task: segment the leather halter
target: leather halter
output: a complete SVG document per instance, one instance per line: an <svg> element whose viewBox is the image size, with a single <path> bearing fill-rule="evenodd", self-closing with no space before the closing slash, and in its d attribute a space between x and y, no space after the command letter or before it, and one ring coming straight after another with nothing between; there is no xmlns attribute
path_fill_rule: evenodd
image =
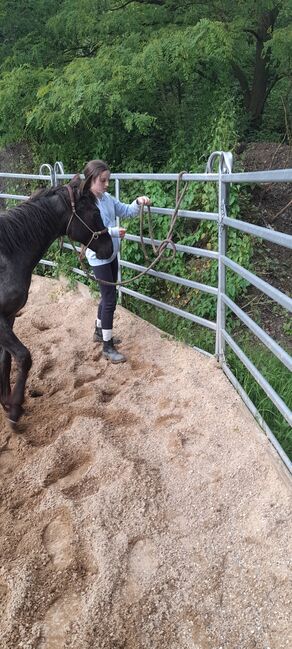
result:
<svg viewBox="0 0 292 649"><path fill-rule="evenodd" d="M75 206L74 196L72 188L69 184L65 185L67 189L69 194L72 212L66 229L66 234L70 239L69 229L74 217L76 217L82 224L92 235L89 241L86 245L86 250L93 240L97 240L100 236L108 232L108 228L105 228L99 231L92 230L78 214L76 211Z"/></svg>

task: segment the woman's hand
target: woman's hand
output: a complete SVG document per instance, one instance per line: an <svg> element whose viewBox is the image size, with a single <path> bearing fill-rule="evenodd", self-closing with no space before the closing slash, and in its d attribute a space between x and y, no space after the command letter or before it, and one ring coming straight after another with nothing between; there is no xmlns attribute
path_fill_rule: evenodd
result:
<svg viewBox="0 0 292 649"><path fill-rule="evenodd" d="M149 197L145 196L139 196L138 198L137 196L136 203L139 205L150 205L151 203L151 201Z"/></svg>
<svg viewBox="0 0 292 649"><path fill-rule="evenodd" d="M108 228L109 232L109 234L113 237L117 237L122 239L124 238L126 233L126 229L123 227L116 226L112 226Z"/></svg>

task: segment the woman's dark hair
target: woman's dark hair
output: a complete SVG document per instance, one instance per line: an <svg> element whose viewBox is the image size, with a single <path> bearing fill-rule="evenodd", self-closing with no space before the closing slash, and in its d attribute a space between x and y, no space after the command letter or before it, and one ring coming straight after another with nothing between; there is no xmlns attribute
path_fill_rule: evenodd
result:
<svg viewBox="0 0 292 649"><path fill-rule="evenodd" d="M92 160L87 163L85 167L83 172L85 177L84 183L83 190L89 189L91 182L97 178L102 172L106 171L110 171L109 167L105 161L96 159L98 160Z"/></svg>

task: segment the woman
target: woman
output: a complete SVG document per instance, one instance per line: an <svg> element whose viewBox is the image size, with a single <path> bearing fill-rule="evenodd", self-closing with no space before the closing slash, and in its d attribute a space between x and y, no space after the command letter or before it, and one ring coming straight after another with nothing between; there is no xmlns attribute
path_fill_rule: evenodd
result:
<svg viewBox="0 0 292 649"><path fill-rule="evenodd" d="M146 196L139 196L130 204L122 203L107 192L110 178L110 170L107 164L101 160L91 160L86 165L84 171L85 180L84 187L89 188L96 197L96 202L99 208L104 225L108 230L113 242L113 253L109 259L98 259L93 251L87 248L86 255L97 281L102 280L116 283L118 275L118 262L117 255L121 239L125 236L126 228L116 227L116 218L128 218L137 216L141 205L150 205L150 199ZM103 355L113 363L126 362L126 357L115 348L113 334L113 319L116 306L116 286L104 284L100 282L101 299L98 308L93 341L103 343Z"/></svg>

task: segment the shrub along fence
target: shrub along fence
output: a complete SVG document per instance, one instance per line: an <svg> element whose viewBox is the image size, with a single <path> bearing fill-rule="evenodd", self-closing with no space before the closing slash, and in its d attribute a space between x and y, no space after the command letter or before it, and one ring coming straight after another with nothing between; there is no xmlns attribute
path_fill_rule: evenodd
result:
<svg viewBox="0 0 292 649"><path fill-rule="evenodd" d="M226 325L227 310L259 340L288 370L292 371L292 357L261 327L226 294L226 274L230 271L237 277L243 279L291 314L292 308L292 299L287 295L230 258L227 247L228 232L236 230L262 240L292 249L292 236L284 233L260 226L229 216L229 197L231 185L292 182L292 169L236 173L232 173L232 154L228 152L215 151L209 157L205 173L183 173L182 181L188 183L215 183L218 191L218 209L213 212L178 209L178 218L199 221L207 221L217 224L218 238L218 250L213 250L175 243L177 252L214 261L218 267L218 282L216 287L153 269L148 274L158 280L169 282L211 295L217 300L216 318L211 320L159 300L127 286L119 286L118 290L121 300L126 296L145 302L157 309L162 309L212 331L215 337L215 347L214 352L223 370L265 432L290 472L292 468L292 463L262 416L233 372L228 357L230 350L240 361L277 409L289 426L292 427L292 411L235 340ZM70 179L74 175L65 173L61 162L56 162L54 166L42 164L39 175L0 173L0 177L17 181L47 182L54 186L59 183ZM110 178L115 181L115 197L120 198L121 184L125 182L155 182L166 183L177 182L179 174L145 173L113 173ZM122 252L119 257L119 280L123 280L123 268L138 273L144 270L147 266L124 260ZM173 214L174 209L152 205L151 213L169 219ZM1 193L0 198L19 200L25 200L28 196L14 193ZM141 244L140 236L127 233L125 239L130 243ZM40 263L45 265L56 266L56 261L42 259ZM144 246L150 246L153 242L150 237L144 237ZM85 276L84 271L73 267L72 272ZM73 250L70 243L64 242L64 248ZM154 240L156 245L160 245L161 240ZM218 171L214 171L215 164Z"/></svg>

